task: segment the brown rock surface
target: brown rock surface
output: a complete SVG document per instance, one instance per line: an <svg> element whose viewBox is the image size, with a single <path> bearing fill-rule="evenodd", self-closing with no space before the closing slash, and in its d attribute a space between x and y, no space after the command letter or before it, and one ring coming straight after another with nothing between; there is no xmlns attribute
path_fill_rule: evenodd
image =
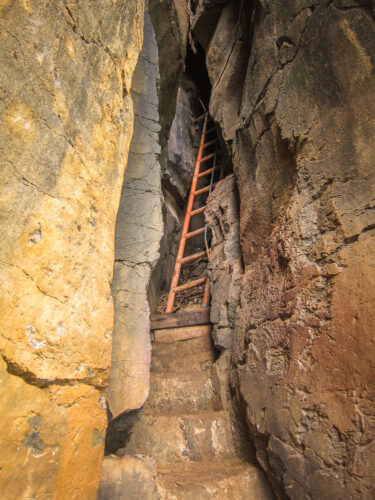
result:
<svg viewBox="0 0 375 500"><path fill-rule="evenodd" d="M374 479L374 385L373 303L374 299L374 229L375 158L372 138L375 131L374 89L374 9L371 3L338 1L329 2L269 1L254 2L250 15L243 16L235 0L224 7L207 51L207 64L213 87L210 110L220 125L232 155L240 199L240 244L245 267L233 332L232 385L246 416L249 432L256 445L258 459L281 495L291 498L371 498Z"/></svg>
<svg viewBox="0 0 375 500"><path fill-rule="evenodd" d="M205 211L205 218L212 231L212 238L211 249L208 267L210 273L212 298L211 303L210 318L213 325L212 333L215 346L221 350L231 349L236 307L238 306L240 297L240 283L242 272L242 260L239 239L239 224L238 203L235 180L233 174L220 181L207 200L207 207Z"/></svg>
<svg viewBox="0 0 375 500"><path fill-rule="evenodd" d="M186 42L187 12L181 9L182 2L158 2L150 1L145 16L143 46L132 80L131 93L134 104L134 133L130 147L128 165L125 173L116 225L115 240L115 263L112 287L115 309L115 319L110 380L106 393L108 404L109 425L106 438L106 453L112 453L124 445L144 403L149 393L149 378L151 347L150 334L149 308L154 306L163 273L162 266L155 267L161 255L169 254L170 249L159 243L164 231L167 241L175 238L175 234L169 234L169 227L163 228L162 208L166 214L169 199L163 199L161 180L167 169L170 183L182 190L182 203L186 192L180 177L188 176L193 164L191 141L183 141L183 129L192 123L190 106L192 99L193 85L187 80L182 88L176 78L181 71ZM165 137L172 123L171 111L177 94L177 109L169 141ZM185 149L182 154L179 149L182 145ZM173 163L174 169L168 167L169 163ZM182 157L184 165L179 164Z"/></svg>
<svg viewBox="0 0 375 500"><path fill-rule="evenodd" d="M0 428L2 447L0 479L2 496L6 498L95 498L103 449L105 410L100 393L96 388L106 385L109 370L113 313L110 283L112 277L114 231L122 181L133 125L132 101L129 92L132 75L142 42L143 1L109 3L99 0L85 2L0 2L0 70L2 75L0 108L2 124L0 136L1 164L0 174L1 190L0 202L1 322L0 348L2 357L1 387L3 408Z"/></svg>
<svg viewBox="0 0 375 500"><path fill-rule="evenodd" d="M163 151L168 141L169 130L175 115L177 91L180 78L183 70L186 53L187 38L188 32L188 15L185 0L150 0L148 6L155 32L159 53L160 84L159 105L160 123L161 127L160 142Z"/></svg>
<svg viewBox="0 0 375 500"><path fill-rule="evenodd" d="M214 386L211 370L215 355L210 335L206 332L202 337L194 338L189 334L190 326L180 328L185 331L185 340L177 339L173 342L158 342L158 330L155 331L155 340L153 347L150 397L139 420L134 427L125 451L137 454L148 455L156 461L155 499L164 500L170 499L189 500L212 498L227 500L228 495L238 500L247 499L270 500L274 497L261 469L240 459L237 454L232 431L233 425L229 411L223 409L217 390ZM124 478L132 476L136 487L136 479L128 463L121 464L119 460L114 475ZM139 481L138 491L142 491L143 486L148 480L144 481L142 472ZM113 472L109 471L108 477L114 478ZM122 485L126 489L126 483L123 478Z"/></svg>
<svg viewBox="0 0 375 500"><path fill-rule="evenodd" d="M197 98L197 90L194 84L185 76L180 83L177 94L175 115L172 124L168 140L167 158L164 159L163 183L164 187L172 193L180 204L184 202L188 194L192 179L198 150L199 140L199 130L194 121L200 113L200 108Z"/></svg>
<svg viewBox="0 0 375 500"><path fill-rule="evenodd" d="M100 500L122 500L126 499L133 500L151 500L156 499L156 488L155 484L156 470L156 465L154 460L149 457L138 455L133 456L125 453L122 457L113 455L105 457L102 468L101 481L97 499Z"/></svg>
<svg viewBox="0 0 375 500"><path fill-rule="evenodd" d="M176 499L183 500L226 500L230 499L241 500L273 500L273 496L262 472L256 467L245 464L239 459L234 458L227 460L204 462L194 462L187 464L169 464L158 466L158 472L157 485L160 498L164 500L172 500Z"/></svg>

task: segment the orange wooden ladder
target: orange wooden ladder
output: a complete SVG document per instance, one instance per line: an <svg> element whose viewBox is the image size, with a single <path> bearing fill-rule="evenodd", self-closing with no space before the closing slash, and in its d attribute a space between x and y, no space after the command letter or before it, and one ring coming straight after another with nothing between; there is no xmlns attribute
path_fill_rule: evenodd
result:
<svg viewBox="0 0 375 500"><path fill-rule="evenodd" d="M196 197L204 193L209 193L213 186L212 181L215 170L217 150L204 156L205 149L218 143L217 137L206 142L206 136L211 133L216 131L214 126L208 130L209 115L206 113L198 118L197 121L204 120L200 144L191 187L183 226L172 280L167 302L166 313L172 313L176 293L185 290L204 284L203 306L208 306L210 298L210 283L208 277L203 277L191 282L178 286L179 279L182 265L186 263L191 262L207 255L209 250L207 243L206 236L207 228L203 227L188 233L191 217L203 213L205 209L205 205L193 210L193 205ZM188 239L204 233L206 250L184 257L185 246ZM198 190L197 185L199 179L211 174L211 184ZM201 166L211 160L213 161L213 166L201 172Z"/></svg>

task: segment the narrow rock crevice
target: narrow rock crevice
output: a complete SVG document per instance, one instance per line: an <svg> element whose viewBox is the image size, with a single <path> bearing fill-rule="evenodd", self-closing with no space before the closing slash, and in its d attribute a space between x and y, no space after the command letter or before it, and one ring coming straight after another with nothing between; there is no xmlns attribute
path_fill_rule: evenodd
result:
<svg viewBox="0 0 375 500"><path fill-rule="evenodd" d="M375 60L374 1L368 0L155 0L41 2L1 0L0 5L0 102L2 167L0 171L0 286L0 399L3 403L0 428L0 484L3 498L96 498L105 447L100 498L117 499L267 499L277 499L370 499L374 483L375 446L374 361L375 148ZM194 188L195 203L186 251L179 262L183 267L171 316L164 313L200 139L204 137L204 168ZM220 177L210 192L208 181L217 143L221 146ZM211 309L201 307L203 289L210 276ZM209 112L209 139L202 136L202 104Z"/></svg>

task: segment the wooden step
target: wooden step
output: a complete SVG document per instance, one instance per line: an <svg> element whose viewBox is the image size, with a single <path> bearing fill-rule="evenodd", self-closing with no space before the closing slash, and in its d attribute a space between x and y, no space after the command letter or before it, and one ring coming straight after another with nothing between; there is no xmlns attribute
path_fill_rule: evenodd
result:
<svg viewBox="0 0 375 500"><path fill-rule="evenodd" d="M178 340L167 342L153 342L152 349L151 372L180 373L192 373L197 371L201 371L205 372L210 369L211 365L215 361L217 356L214 350L211 335L206 335L182 340Z"/></svg>
<svg viewBox="0 0 375 500"><path fill-rule="evenodd" d="M209 307L205 308L190 310L185 310L170 314L150 314L151 326L151 330L171 328L188 326L193 325L204 325L210 323L210 308Z"/></svg>
<svg viewBox="0 0 375 500"><path fill-rule="evenodd" d="M202 158L201 157L200 163L202 163L208 161L208 160L213 158L214 157L216 153L212 153L208 155Z"/></svg>
<svg viewBox="0 0 375 500"><path fill-rule="evenodd" d="M213 186L209 185L199 190L195 191L194 196L197 196L205 192L207 192L211 189L215 189L214 188L217 184L217 182L213 183L212 185Z"/></svg>
<svg viewBox="0 0 375 500"><path fill-rule="evenodd" d="M203 148L206 148L218 142L218 140L219 139L215 138L204 144L203 143Z"/></svg>
<svg viewBox="0 0 375 500"><path fill-rule="evenodd" d="M187 290L194 287L201 285L206 282L206 278L201 278L191 282L180 285L174 288L174 291L177 292Z"/></svg>
<svg viewBox="0 0 375 500"><path fill-rule="evenodd" d="M202 227L197 230L190 232L185 235L185 238L189 239L203 233L205 229L205 227Z"/></svg>
<svg viewBox="0 0 375 500"><path fill-rule="evenodd" d="M203 337L210 337L211 335L212 325L193 325L195 326L160 329L152 331L152 342L156 342L169 343L173 342L186 340L194 338Z"/></svg>
<svg viewBox="0 0 375 500"><path fill-rule="evenodd" d="M203 172L199 173L197 177L200 178L205 176L208 175L213 172L214 168L211 168Z"/></svg>
<svg viewBox="0 0 375 500"><path fill-rule="evenodd" d="M209 185L201 189L197 190L194 192L194 196L197 196L209 191L211 186Z"/></svg>
<svg viewBox="0 0 375 500"><path fill-rule="evenodd" d="M202 120L207 116L207 112L204 113L197 118L196 117L196 122L198 122Z"/></svg>

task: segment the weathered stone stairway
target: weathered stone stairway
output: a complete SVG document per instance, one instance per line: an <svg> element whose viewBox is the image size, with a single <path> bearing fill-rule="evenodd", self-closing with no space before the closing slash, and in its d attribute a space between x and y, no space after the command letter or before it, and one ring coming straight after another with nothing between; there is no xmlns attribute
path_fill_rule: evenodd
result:
<svg viewBox="0 0 375 500"><path fill-rule="evenodd" d="M154 498L173 500L236 499L260 500L274 498L261 471L256 467L246 463L236 456L229 413L223 410L211 377L211 367L215 359L209 325L200 325L168 330L155 331L155 340L153 346L150 395L140 419L133 430L127 449L131 454L140 454L155 457L157 465L156 483ZM177 335L184 340L174 340Z"/></svg>

